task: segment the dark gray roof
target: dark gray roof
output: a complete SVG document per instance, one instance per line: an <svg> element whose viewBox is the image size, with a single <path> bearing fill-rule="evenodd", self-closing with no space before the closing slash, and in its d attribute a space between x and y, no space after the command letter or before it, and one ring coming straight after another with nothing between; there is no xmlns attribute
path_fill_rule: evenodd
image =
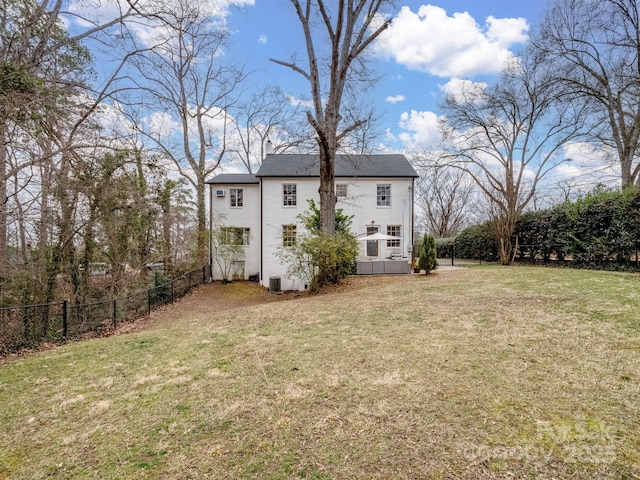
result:
<svg viewBox="0 0 640 480"><path fill-rule="evenodd" d="M259 182L255 175L251 174L232 173L228 174L220 174L213 178L207 181L206 183L211 184L258 184Z"/></svg>
<svg viewBox="0 0 640 480"><path fill-rule="evenodd" d="M417 178L418 174L404 156L399 154L390 154L388 155L337 155L335 166L335 176L351 178L356 177L410 177ZM319 177L319 155L285 154L272 154L266 156L261 166L257 172L255 177Z"/></svg>

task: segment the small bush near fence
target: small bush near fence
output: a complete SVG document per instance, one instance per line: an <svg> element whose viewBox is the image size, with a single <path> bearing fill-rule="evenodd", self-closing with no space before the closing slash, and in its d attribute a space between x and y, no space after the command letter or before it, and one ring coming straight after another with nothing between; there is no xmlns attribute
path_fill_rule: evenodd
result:
<svg viewBox="0 0 640 480"><path fill-rule="evenodd" d="M121 323L133 321L148 314L153 310L161 306L172 302L188 293L193 287L203 284L210 278L210 266L206 266L186 273L170 281L163 281L164 277L157 274L154 278L154 286L150 289L119 298L83 305L72 305L65 301L48 304L0 308L0 355L24 348L33 348L45 342L55 342L79 336L91 332L101 332L115 329Z"/></svg>

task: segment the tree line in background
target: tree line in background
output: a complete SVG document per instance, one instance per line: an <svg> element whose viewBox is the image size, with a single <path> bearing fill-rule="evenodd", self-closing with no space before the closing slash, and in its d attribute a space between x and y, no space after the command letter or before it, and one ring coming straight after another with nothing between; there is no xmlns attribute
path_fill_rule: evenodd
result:
<svg viewBox="0 0 640 480"><path fill-rule="evenodd" d="M250 76L235 59L227 59L221 54L230 34L210 2L141 3L131 0L110 19L94 17L90 8L83 13L81 3L72 8L61 0L0 0L0 257L0 305L46 303L63 298L75 304L122 294L146 284L150 267L160 266L166 275L208 263L205 181L224 161L253 171L263 155L264 139L269 135L276 143L276 151L303 146L310 139L303 122L296 120L297 109L276 86L252 85ZM96 278L93 273L110 273Z"/></svg>

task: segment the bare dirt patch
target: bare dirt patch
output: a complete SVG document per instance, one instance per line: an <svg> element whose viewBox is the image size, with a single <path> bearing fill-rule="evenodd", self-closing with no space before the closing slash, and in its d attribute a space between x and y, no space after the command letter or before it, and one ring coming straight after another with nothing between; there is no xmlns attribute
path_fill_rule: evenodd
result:
<svg viewBox="0 0 640 480"><path fill-rule="evenodd" d="M203 313L220 312L233 309L272 303L284 302L316 297L320 298L388 285L399 286L404 284L425 281L440 283L452 274L459 275L465 275L469 270L464 268L446 267L427 275L421 274L368 276L351 276L342 280L339 284L326 286L318 293L311 295L306 292L292 291L271 292L257 283L244 281L236 281L229 283L215 282L197 287L184 297L175 303L164 306L152 312L151 316L139 319L132 323L120 325L116 332L111 332L106 334L122 334L141 331L147 328L153 328L165 325L185 316Z"/></svg>

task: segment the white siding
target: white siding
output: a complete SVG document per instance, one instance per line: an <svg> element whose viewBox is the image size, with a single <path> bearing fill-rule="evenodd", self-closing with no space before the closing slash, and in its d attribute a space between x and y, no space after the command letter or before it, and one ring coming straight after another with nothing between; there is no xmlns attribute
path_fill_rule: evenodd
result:
<svg viewBox="0 0 640 480"><path fill-rule="evenodd" d="M336 208L343 208L345 214L354 215L351 229L353 234L359 237L366 235L368 226L373 225L379 227L380 233L387 234L387 225L400 225L401 238L399 247L387 247L387 241L379 241L379 258L385 258L399 249L404 256L408 256L408 247L412 241L413 194L412 193L413 179L409 178L392 179L378 178L363 178L350 181L347 188L347 197L339 199ZM387 207L377 205L377 188L379 184L391 184L391 205ZM360 242L360 258L366 258L366 242ZM341 178L336 183L344 183Z"/></svg>

